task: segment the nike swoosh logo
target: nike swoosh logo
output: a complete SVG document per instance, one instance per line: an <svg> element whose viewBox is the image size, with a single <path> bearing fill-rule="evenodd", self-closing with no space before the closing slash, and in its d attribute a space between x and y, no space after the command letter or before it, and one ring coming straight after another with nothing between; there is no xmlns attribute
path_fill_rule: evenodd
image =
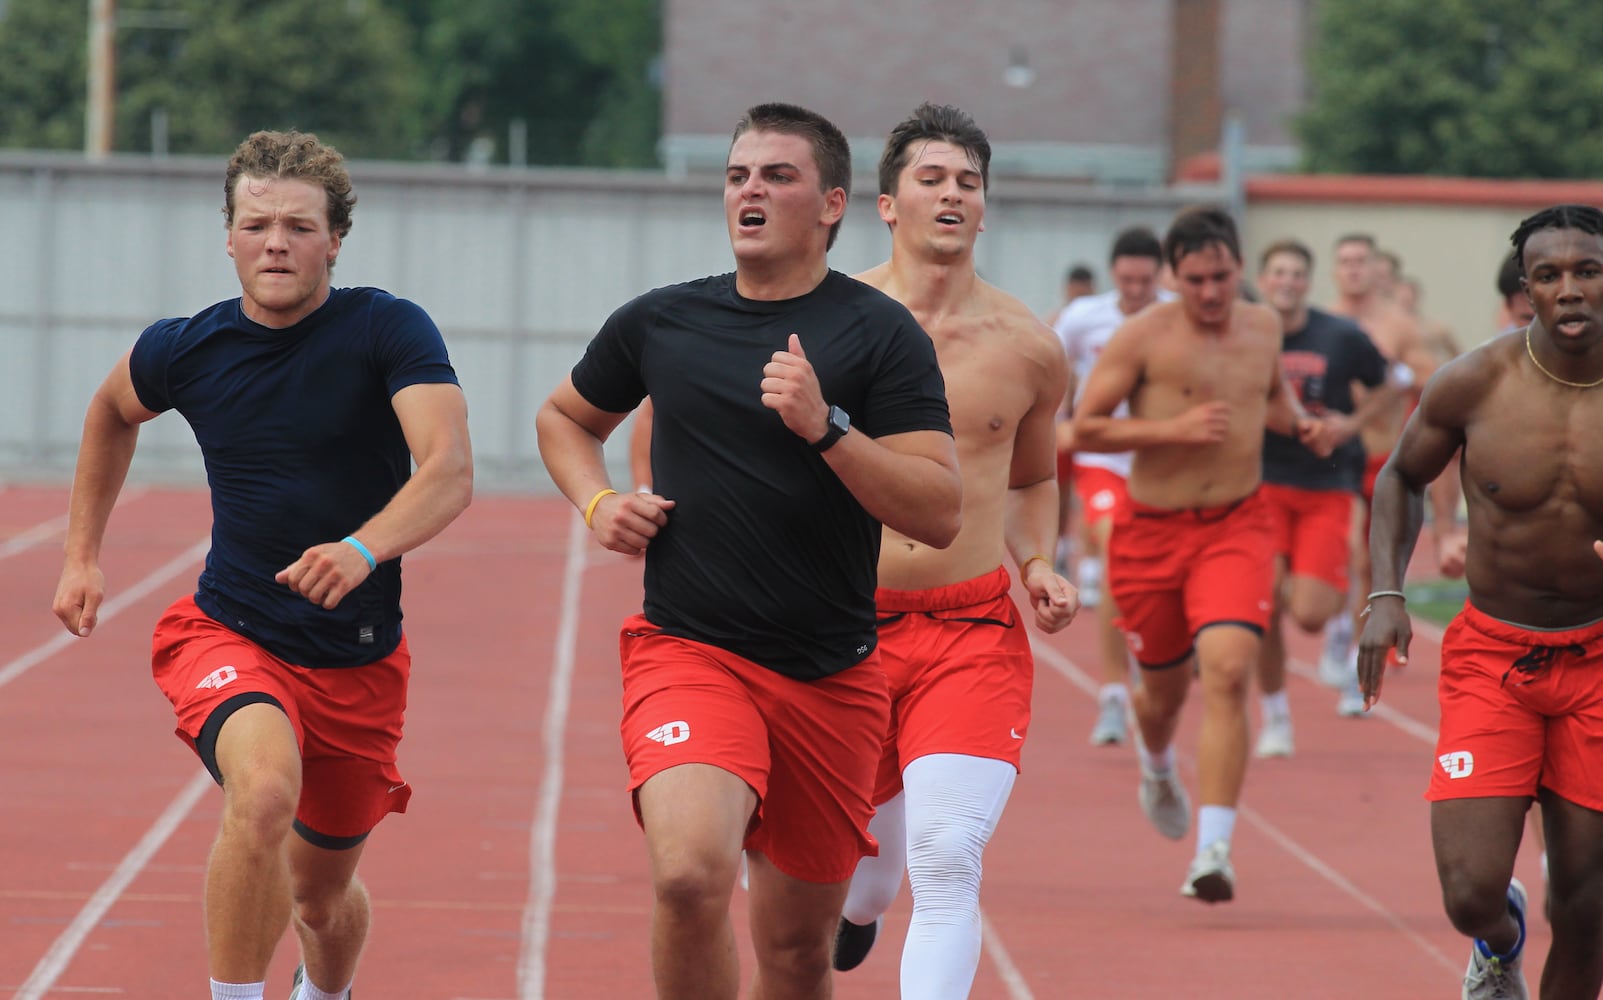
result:
<svg viewBox="0 0 1603 1000"><path fill-rule="evenodd" d="M1020 740L1024 739L1024 737L1016 731L1016 728L1010 728L1010 733L1013 739Z"/></svg>
<svg viewBox="0 0 1603 1000"><path fill-rule="evenodd" d="M402 788L406 787L407 783L403 782L393 786L388 789L388 793L392 794Z"/></svg>

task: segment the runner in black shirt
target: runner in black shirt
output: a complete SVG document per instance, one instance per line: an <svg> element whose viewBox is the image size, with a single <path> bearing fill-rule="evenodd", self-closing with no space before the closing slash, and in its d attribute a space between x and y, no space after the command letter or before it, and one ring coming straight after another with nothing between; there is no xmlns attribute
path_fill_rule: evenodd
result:
<svg viewBox="0 0 1603 1000"><path fill-rule="evenodd" d="M859 858L878 850L867 831L874 774L890 708L875 646L873 597L881 524L936 547L950 545L961 524L961 489L944 390L932 343L905 308L874 289L828 269L827 253L846 207L851 155L836 127L804 108L770 104L752 108L734 131L723 200L737 267L730 273L649 292L616 311L538 415L541 454L549 471L606 548L646 555L644 610L623 626L624 748L655 881L653 964L659 997L734 998L740 984L729 906L743 847L749 857L753 943L762 995L827 995L833 937L849 878ZM653 402L651 493L613 493L603 461L602 442L648 394Z"/></svg>

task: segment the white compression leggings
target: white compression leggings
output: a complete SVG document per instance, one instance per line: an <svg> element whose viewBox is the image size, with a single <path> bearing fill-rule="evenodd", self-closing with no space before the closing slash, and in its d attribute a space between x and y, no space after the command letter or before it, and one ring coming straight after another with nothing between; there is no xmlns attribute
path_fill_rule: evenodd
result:
<svg viewBox="0 0 1603 1000"><path fill-rule="evenodd" d="M842 914L855 924L871 923L889 908L901 884L903 869L907 870L913 896L913 912L901 963L901 1000L963 1000L969 995L981 951L981 927L978 900L983 850L994 831L1016 779L1016 769L1005 761L954 754L934 754L916 759L903 770L903 791L878 808L869 828L880 844L880 856L862 858L855 870Z"/></svg>

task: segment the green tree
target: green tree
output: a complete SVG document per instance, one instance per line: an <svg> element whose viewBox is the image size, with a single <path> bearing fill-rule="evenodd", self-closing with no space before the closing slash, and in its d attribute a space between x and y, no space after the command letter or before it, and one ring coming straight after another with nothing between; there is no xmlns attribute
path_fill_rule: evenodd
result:
<svg viewBox="0 0 1603 1000"><path fill-rule="evenodd" d="M7 146L48 149L82 149L85 137L87 4L52 0L8 0L5 16L0 21L0 135Z"/></svg>
<svg viewBox="0 0 1603 1000"><path fill-rule="evenodd" d="M248 132L263 128L296 128L315 132L353 158L412 157L419 150L423 123L416 62L405 22L374 0L276 0L272 4L239 0L171 0L162 7L152 0L123 0L116 36L118 97L113 148L130 152L150 149L153 111L165 111L171 152L213 154L230 151ZM86 0L10 0L0 28L0 130L7 144L48 148L82 148L85 98Z"/></svg>
<svg viewBox="0 0 1603 1000"><path fill-rule="evenodd" d="M1603 45L1603 18L1597 18L1594 0L1547 0L1536 6L1521 0L1324 0L1310 70L1315 97L1297 123L1308 168L1318 171L1508 177L1591 177L1603 172L1603 66L1594 57Z"/></svg>
<svg viewBox="0 0 1603 1000"><path fill-rule="evenodd" d="M476 145L488 143L494 162L509 161L512 123L524 123L525 156L530 163L608 166L647 166L655 163L660 101L652 75L660 47L660 0L616 0L602 5L589 0L478 0L466 4L453 0L385 0L413 25L431 86L428 105L435 157L454 160L467 158Z"/></svg>

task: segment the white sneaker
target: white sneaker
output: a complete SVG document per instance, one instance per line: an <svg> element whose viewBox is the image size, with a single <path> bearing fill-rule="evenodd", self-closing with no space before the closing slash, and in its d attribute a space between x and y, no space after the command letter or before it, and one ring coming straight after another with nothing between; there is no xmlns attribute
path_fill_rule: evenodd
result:
<svg viewBox="0 0 1603 1000"><path fill-rule="evenodd" d="M1462 1000L1528 1000L1529 995L1521 968L1523 950L1511 959L1504 959L1486 954L1479 940L1472 943L1472 955L1463 980ZM1507 895L1509 908L1516 916L1524 933L1527 898L1525 889L1517 878L1510 883Z"/></svg>
<svg viewBox="0 0 1603 1000"><path fill-rule="evenodd" d="M1256 758L1282 757L1289 758L1293 755L1294 742L1292 722L1288 715L1283 717L1266 717L1260 731L1255 751Z"/></svg>
<svg viewBox="0 0 1603 1000"><path fill-rule="evenodd" d="M1095 608L1099 605L1102 586L1103 569L1102 560L1094 558L1083 557L1078 561L1076 585L1082 608Z"/></svg>
<svg viewBox="0 0 1603 1000"><path fill-rule="evenodd" d="M1356 675L1356 660L1353 647L1353 627L1351 618L1344 611L1327 623L1325 631L1326 639L1318 667L1318 679L1328 687L1339 687L1346 682L1348 677Z"/></svg>
<svg viewBox="0 0 1603 1000"><path fill-rule="evenodd" d="M1338 698L1336 709L1337 715L1348 718L1361 718L1366 716L1365 699L1361 689L1355 683L1343 686Z"/></svg>
<svg viewBox="0 0 1603 1000"><path fill-rule="evenodd" d="M1142 810L1160 834L1170 839L1177 840L1184 838L1189 830L1190 810L1187 794L1175 771L1153 772L1142 766L1138 797Z"/></svg>
<svg viewBox="0 0 1603 1000"><path fill-rule="evenodd" d="M1226 902L1233 899L1235 874L1230 859L1230 843L1221 839L1205 847L1191 862L1185 881L1180 890L1182 895L1210 903Z"/></svg>
<svg viewBox="0 0 1603 1000"><path fill-rule="evenodd" d="M1096 746L1117 745L1124 743L1128 733L1128 706L1126 700L1119 698L1103 698L1101 702L1098 716L1090 736L1090 743Z"/></svg>

